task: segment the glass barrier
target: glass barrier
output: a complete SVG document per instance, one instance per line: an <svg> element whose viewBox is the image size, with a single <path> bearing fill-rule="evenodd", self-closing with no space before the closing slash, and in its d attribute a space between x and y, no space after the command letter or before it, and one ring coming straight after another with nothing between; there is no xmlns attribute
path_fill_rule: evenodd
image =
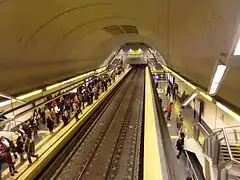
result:
<svg viewBox="0 0 240 180"><path fill-rule="evenodd" d="M210 134L204 127L201 123L197 123L199 124L194 125L193 130L193 135L194 139L201 145L202 149L204 145L204 140L207 136L211 135Z"/></svg>

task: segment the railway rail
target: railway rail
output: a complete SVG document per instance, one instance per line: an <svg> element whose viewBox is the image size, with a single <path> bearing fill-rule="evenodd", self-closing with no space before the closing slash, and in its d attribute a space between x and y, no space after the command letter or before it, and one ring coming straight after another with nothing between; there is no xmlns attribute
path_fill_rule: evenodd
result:
<svg viewBox="0 0 240 180"><path fill-rule="evenodd" d="M132 71L120 87L118 92L113 95L113 96L103 108L100 112L96 112L90 120L88 125L84 125L77 135L62 152L55 160L53 164L49 166L39 179L76 179L80 180L85 179L141 179L140 174L141 165L140 161L142 148L141 147L142 128L143 118L144 84L144 69L137 68L132 70ZM68 147L72 147L70 151Z"/></svg>

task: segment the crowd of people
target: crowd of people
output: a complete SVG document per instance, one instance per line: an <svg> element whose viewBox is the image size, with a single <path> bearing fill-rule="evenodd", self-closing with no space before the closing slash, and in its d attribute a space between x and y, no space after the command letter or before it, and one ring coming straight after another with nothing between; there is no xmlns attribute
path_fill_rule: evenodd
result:
<svg viewBox="0 0 240 180"><path fill-rule="evenodd" d="M52 134L55 127L59 126L59 124L67 125L74 116L77 122L79 119L79 115L85 107L91 105L93 101L99 99L99 94L107 90L109 85L114 81L115 77L111 78L107 76L108 77L96 77L89 79L85 84L78 87L76 92L72 93L65 94L55 99L41 108L34 110L33 115L30 120L26 121L14 129L14 133L16 137L11 140L7 138L2 136L0 140L0 157L1 163L5 163L8 165L10 173L13 177L17 172L15 168L14 162L20 157L20 164L23 164L27 159L30 166L32 163L32 158L38 158L38 156L35 152L35 142L39 137L38 133L41 125L43 129L46 126L50 133ZM48 99L53 99L53 97L48 97ZM24 158L26 153L26 159Z"/></svg>

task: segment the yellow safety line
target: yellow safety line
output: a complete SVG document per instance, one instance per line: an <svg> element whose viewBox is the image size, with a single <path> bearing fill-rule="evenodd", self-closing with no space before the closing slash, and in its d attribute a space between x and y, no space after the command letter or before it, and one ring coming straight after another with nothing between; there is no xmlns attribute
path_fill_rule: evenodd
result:
<svg viewBox="0 0 240 180"><path fill-rule="evenodd" d="M178 136L170 136L172 140L173 139L178 139Z"/></svg>
<svg viewBox="0 0 240 180"><path fill-rule="evenodd" d="M148 67L147 69L146 67L146 72L145 99L145 117L144 138L144 180L162 180L163 178L162 174L162 170L160 162L160 154L158 145L157 128L156 129L155 115L153 103L154 98L153 95L151 83L151 78Z"/></svg>

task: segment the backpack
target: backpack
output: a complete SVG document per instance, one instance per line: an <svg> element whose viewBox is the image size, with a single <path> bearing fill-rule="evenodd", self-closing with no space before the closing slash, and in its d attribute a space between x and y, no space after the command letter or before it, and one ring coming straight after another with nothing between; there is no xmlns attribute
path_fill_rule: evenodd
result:
<svg viewBox="0 0 240 180"><path fill-rule="evenodd" d="M177 149L181 148L183 145L182 140L179 138L176 143L176 145Z"/></svg>

